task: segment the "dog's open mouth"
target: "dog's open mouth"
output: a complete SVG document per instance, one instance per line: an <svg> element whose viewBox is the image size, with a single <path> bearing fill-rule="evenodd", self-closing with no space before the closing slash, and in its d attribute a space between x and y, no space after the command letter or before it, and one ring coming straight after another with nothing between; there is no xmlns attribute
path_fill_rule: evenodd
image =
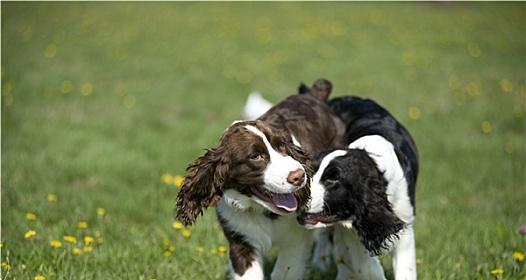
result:
<svg viewBox="0 0 526 280"><path fill-rule="evenodd" d="M291 213L297 210L297 202L296 198L293 193L288 193L280 194L271 192L263 189L259 187L252 188L252 190L255 195L262 200L273 205L278 209L283 211L287 213Z"/></svg>
<svg viewBox="0 0 526 280"><path fill-rule="evenodd" d="M328 224L336 222L338 220L337 215L326 215L322 213L308 213L301 215L298 219L299 222L304 225L314 225L318 223L321 223Z"/></svg>

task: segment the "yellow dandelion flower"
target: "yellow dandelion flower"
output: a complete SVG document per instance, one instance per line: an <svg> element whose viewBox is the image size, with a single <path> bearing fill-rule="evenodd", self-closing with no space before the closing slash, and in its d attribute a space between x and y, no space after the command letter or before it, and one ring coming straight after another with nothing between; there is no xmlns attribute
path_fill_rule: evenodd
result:
<svg viewBox="0 0 526 280"><path fill-rule="evenodd" d="M512 257L513 257L514 260L518 262L522 262L525 258L525 256L522 252L518 251L517 251L515 252L514 252Z"/></svg>
<svg viewBox="0 0 526 280"><path fill-rule="evenodd" d="M4 85L2 94L3 93L5 95L10 95L12 93L13 87L13 83L10 81L7 81Z"/></svg>
<svg viewBox="0 0 526 280"><path fill-rule="evenodd" d="M462 265L462 262L461 261L457 261L455 264L455 268L458 270L461 269Z"/></svg>
<svg viewBox="0 0 526 280"><path fill-rule="evenodd" d="M65 94L70 93L73 89L73 84L72 82L68 80L64 80L61 84L60 89L63 94Z"/></svg>
<svg viewBox="0 0 526 280"><path fill-rule="evenodd" d="M76 244L77 242L77 240L75 236L67 235L66 234L63 238L65 242L71 243L72 244Z"/></svg>
<svg viewBox="0 0 526 280"><path fill-rule="evenodd" d="M38 274L40 275L36 275L34 278L34 280L44 280L47 278L45 276Z"/></svg>
<svg viewBox="0 0 526 280"><path fill-rule="evenodd" d="M161 180L164 184L169 185L173 183L174 181L174 179L172 175L168 173L166 173L161 176Z"/></svg>
<svg viewBox="0 0 526 280"><path fill-rule="evenodd" d="M502 92L507 93L509 93L513 91L513 86L512 82L507 79L502 79L500 82L500 87Z"/></svg>
<svg viewBox="0 0 526 280"><path fill-rule="evenodd" d="M88 83L84 83L81 87L81 94L84 96L88 96L92 94L93 90L93 85L91 83L87 82Z"/></svg>
<svg viewBox="0 0 526 280"><path fill-rule="evenodd" d="M72 249L72 254L74 255L78 255L82 254L82 252L79 248L75 247Z"/></svg>
<svg viewBox="0 0 526 280"><path fill-rule="evenodd" d="M239 83L246 84L253 80L253 75L248 71L243 70L236 73L236 78Z"/></svg>
<svg viewBox="0 0 526 280"><path fill-rule="evenodd" d="M191 232L190 230L185 228L185 229L182 230L181 233L183 237L188 238L191 236Z"/></svg>
<svg viewBox="0 0 526 280"><path fill-rule="evenodd" d="M105 216L106 211L105 210L104 208L97 208L96 211L98 216Z"/></svg>
<svg viewBox="0 0 526 280"><path fill-rule="evenodd" d="M83 248L83 252L86 253L91 253L93 251L93 247L91 246L84 246Z"/></svg>
<svg viewBox="0 0 526 280"><path fill-rule="evenodd" d="M37 218L36 214L29 212L27 213L26 214L26 220L33 221L37 219Z"/></svg>
<svg viewBox="0 0 526 280"><path fill-rule="evenodd" d="M0 264L2 271L5 271L10 270L11 266L6 262L1 262L1 266Z"/></svg>
<svg viewBox="0 0 526 280"><path fill-rule="evenodd" d="M85 236L84 239L84 244L87 246L91 246L89 245L93 244L94 238L90 236Z"/></svg>
<svg viewBox="0 0 526 280"><path fill-rule="evenodd" d="M196 251L201 253L204 252L204 247L202 246L196 246Z"/></svg>
<svg viewBox="0 0 526 280"><path fill-rule="evenodd" d="M479 83L475 82L471 81L473 82L469 82L465 87L465 92L466 90L467 94L473 97L474 96L476 96L480 94L480 87Z"/></svg>
<svg viewBox="0 0 526 280"><path fill-rule="evenodd" d="M474 43L475 42L470 42L466 47L469 55L476 58L480 57L482 52L478 44Z"/></svg>
<svg viewBox="0 0 526 280"><path fill-rule="evenodd" d="M53 248L60 248L62 246L62 242L58 240L54 240L50 241L50 246Z"/></svg>
<svg viewBox="0 0 526 280"><path fill-rule="evenodd" d="M491 269L491 274L496 277L500 276L504 274L504 270L501 268L496 268L492 270Z"/></svg>
<svg viewBox="0 0 526 280"><path fill-rule="evenodd" d="M24 238L29 239L34 238L32 237L36 236L36 231L32 230L27 231L24 235Z"/></svg>
<svg viewBox="0 0 526 280"><path fill-rule="evenodd" d="M170 251L164 251L163 254L163 256L168 257L173 253Z"/></svg>
<svg viewBox="0 0 526 280"><path fill-rule="evenodd" d="M168 247L167 245L166 251L174 252L175 251L175 247L173 245L169 245Z"/></svg>
<svg viewBox="0 0 526 280"><path fill-rule="evenodd" d="M57 48L56 44L49 44L46 48L44 52L45 57L48 58L52 58L56 55L57 49Z"/></svg>
<svg viewBox="0 0 526 280"><path fill-rule="evenodd" d="M176 175L174 178L174 185L177 187L181 187L183 185L184 181L184 177L179 175Z"/></svg>
<svg viewBox="0 0 526 280"><path fill-rule="evenodd" d="M421 112L419 108L415 106L411 106L408 110L408 114L409 118L413 120L417 120L421 118Z"/></svg>
<svg viewBox="0 0 526 280"><path fill-rule="evenodd" d="M492 130L492 126L490 122L488 121L483 121L481 124L481 129L484 134L488 134L491 133Z"/></svg>
<svg viewBox="0 0 526 280"><path fill-rule="evenodd" d="M78 224L78 228L81 229L86 229L88 227L88 223L84 221L80 221Z"/></svg>
<svg viewBox="0 0 526 280"><path fill-rule="evenodd" d="M182 229L184 227L182 223L178 222L174 222L172 225L173 228L177 230Z"/></svg>
<svg viewBox="0 0 526 280"><path fill-rule="evenodd" d="M134 96L128 95L127 95L124 99L123 103L126 108L130 109L134 107L136 103L136 98Z"/></svg>
<svg viewBox="0 0 526 280"><path fill-rule="evenodd" d="M218 252L222 254L224 254L226 251L226 247L222 245L218 247Z"/></svg>
<svg viewBox="0 0 526 280"><path fill-rule="evenodd" d="M506 153L511 154L513 153L513 144L510 142L508 142L506 143L504 148L505 148Z"/></svg>
<svg viewBox="0 0 526 280"><path fill-rule="evenodd" d="M53 194L48 194L47 196L47 200L50 202L56 202L58 199L57 195Z"/></svg>

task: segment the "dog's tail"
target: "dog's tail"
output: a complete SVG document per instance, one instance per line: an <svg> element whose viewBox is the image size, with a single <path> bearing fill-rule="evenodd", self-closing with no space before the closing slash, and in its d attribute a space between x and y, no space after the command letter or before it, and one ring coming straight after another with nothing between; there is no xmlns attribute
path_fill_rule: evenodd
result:
<svg viewBox="0 0 526 280"><path fill-rule="evenodd" d="M259 92L253 92L249 94L249 95L245 104L243 114L244 119L249 120L254 120L258 118L262 115L272 107L272 103L264 99Z"/></svg>
<svg viewBox="0 0 526 280"><path fill-rule="evenodd" d="M311 88L302 83L300 85L298 88L298 93L301 94L311 94L317 98L325 102L327 101L330 94L332 90L332 83L329 81L325 79L319 79L314 82L314 83Z"/></svg>

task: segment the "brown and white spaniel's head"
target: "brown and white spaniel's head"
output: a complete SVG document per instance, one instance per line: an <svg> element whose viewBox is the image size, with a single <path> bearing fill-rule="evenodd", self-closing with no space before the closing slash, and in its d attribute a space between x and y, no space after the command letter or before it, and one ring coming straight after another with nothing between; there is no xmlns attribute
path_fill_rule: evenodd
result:
<svg viewBox="0 0 526 280"><path fill-rule="evenodd" d="M218 200L224 196L228 203L236 207L246 209L258 205L276 214L283 215L295 212L305 205L310 195L308 184L311 175L309 158L299 146L293 143L293 138L288 131L268 126L262 121L242 121L233 123L224 133L215 148L208 149L205 154L194 161L188 166L184 183L177 197L176 217L186 225L191 225L202 212L208 207L216 204Z"/></svg>

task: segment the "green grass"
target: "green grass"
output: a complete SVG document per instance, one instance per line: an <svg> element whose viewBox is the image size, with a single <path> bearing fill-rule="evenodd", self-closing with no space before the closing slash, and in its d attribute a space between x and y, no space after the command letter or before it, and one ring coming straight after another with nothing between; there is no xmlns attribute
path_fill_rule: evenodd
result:
<svg viewBox="0 0 526 280"><path fill-rule="evenodd" d="M239 117L247 93L256 88L274 103L293 93L301 80L309 83L322 76L334 82L335 95L356 94L373 98L390 110L413 134L421 153L421 170L417 190L416 230L419 279L489 279L493 268L505 269L501 279L523 279L526 275L525 262L517 263L511 258L514 251L526 251L526 238L517 233L517 226L526 223L525 142L525 3L124 3L5 3L1 3L2 21L2 205L1 260L11 267L2 266L2 279L33 279L38 273L52 279L224 279L228 259L216 249L227 244L218 227L213 210L209 210L191 230L190 239L171 227L177 188L161 183L162 173L183 174L187 164L216 142L225 127ZM91 253L72 255L73 246L83 248L81 238L98 233L102 239L96 240ZM78 245L66 244L55 250L48 243L67 234L78 237ZM166 239L175 248L170 256L163 256ZM31 240L23 237L30 228L38 233ZM325 279L321 273L311 270L310 279ZM27 211L38 215L37 221L25 220ZM47 194L57 194L58 202L47 202ZM77 229L78 221L88 221L88 229ZM107 211L105 217L96 216L99 206ZM393 277L386 257L387 276ZM202 253L195 246L204 246Z"/></svg>

